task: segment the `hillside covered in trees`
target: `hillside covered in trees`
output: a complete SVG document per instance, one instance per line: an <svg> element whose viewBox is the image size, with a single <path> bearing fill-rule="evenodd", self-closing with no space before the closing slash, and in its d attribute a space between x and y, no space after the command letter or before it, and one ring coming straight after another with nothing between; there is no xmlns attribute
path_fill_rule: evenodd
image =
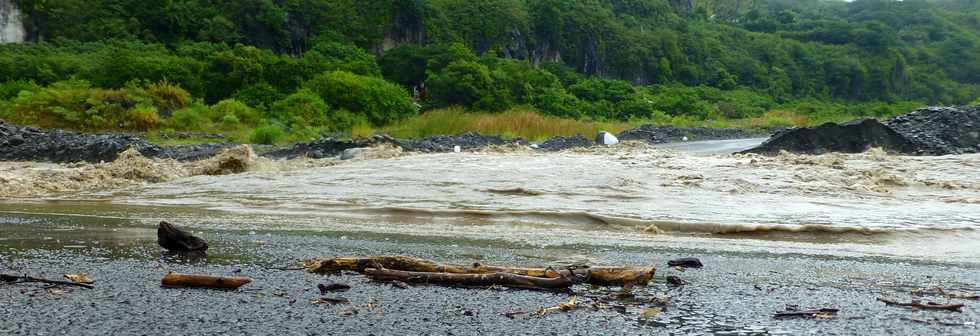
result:
<svg viewBox="0 0 980 336"><path fill-rule="evenodd" d="M459 106L475 111L503 111L519 106L553 116L606 121L732 120L788 113L811 121L858 116L889 116L924 104L969 104L980 94L980 0L858 0L851 2L824 0L153 0L14 0L21 9L29 43L0 45L0 118L42 126L87 129L252 130L255 141L272 142L285 133L313 136L324 131L348 131L353 127L383 127L432 109Z"/></svg>

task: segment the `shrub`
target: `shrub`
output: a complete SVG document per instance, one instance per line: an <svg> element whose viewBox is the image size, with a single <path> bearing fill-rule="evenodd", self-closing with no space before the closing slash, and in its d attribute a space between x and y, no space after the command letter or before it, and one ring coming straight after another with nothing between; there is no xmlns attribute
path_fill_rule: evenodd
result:
<svg viewBox="0 0 980 336"><path fill-rule="evenodd" d="M580 103L577 97L568 93L562 87L555 87L543 90L535 99L534 106L542 110L544 113L556 116L577 118L582 116L578 106Z"/></svg>
<svg viewBox="0 0 980 336"><path fill-rule="evenodd" d="M358 115L346 110L338 110L331 113L326 122L326 124L330 130L339 131L349 130L355 127L361 127L365 126L369 127L371 124L364 116Z"/></svg>
<svg viewBox="0 0 980 336"><path fill-rule="evenodd" d="M418 110L406 90L397 85L378 78L357 75L344 71L336 71L325 73L316 77L307 83L307 88L338 109L344 109L367 118L372 124L383 125L416 114Z"/></svg>
<svg viewBox="0 0 980 336"><path fill-rule="evenodd" d="M251 134L249 138L249 141L254 144L273 144L284 138L285 134L283 130L279 127L274 125L267 125L255 129Z"/></svg>
<svg viewBox="0 0 980 336"><path fill-rule="evenodd" d="M6 100L14 98L18 96L21 92L25 91L34 92L40 90L40 87L31 81L17 80L16 81L12 81L0 83L0 100Z"/></svg>
<svg viewBox="0 0 980 336"><path fill-rule="evenodd" d="M90 129L111 127L111 116L100 114L110 112L106 106L93 106L105 104L98 99L93 99L97 89L92 89L87 81L67 81L53 84L51 86L35 92L22 91L13 101L14 119L10 121L28 124L34 124L44 127L57 128Z"/></svg>
<svg viewBox="0 0 980 336"><path fill-rule="evenodd" d="M457 105L472 106L478 109L497 111L508 108L513 104L513 100L508 91L498 86L492 76L488 67L479 63L467 61L457 61L450 64L439 73L431 76L428 83L432 98L441 102L445 105Z"/></svg>
<svg viewBox="0 0 980 336"><path fill-rule="evenodd" d="M291 125L304 126L321 126L327 123L327 114L329 110L329 106L319 96L307 89L300 89L300 90L273 104L270 112L270 116L277 120Z"/></svg>
<svg viewBox="0 0 980 336"><path fill-rule="evenodd" d="M225 122L225 118L231 116L242 123L249 125L256 125L260 119L260 115L258 111L239 101L234 99L227 99L219 102L211 107L211 120Z"/></svg>
<svg viewBox="0 0 980 336"><path fill-rule="evenodd" d="M221 122L221 124L227 129L233 129L238 127L241 123L240 119L235 115L233 114L226 114L222 117Z"/></svg>
<svg viewBox="0 0 980 336"><path fill-rule="evenodd" d="M311 50L304 54L304 60L319 67L334 70L346 71L360 75L376 77L381 77L381 72L374 55L352 44L348 44L330 41L317 41L313 45Z"/></svg>
<svg viewBox="0 0 980 336"><path fill-rule="evenodd" d="M187 107L191 100L191 95L177 84L167 81L160 81L146 86L145 89L151 96L155 105L168 112L163 114L169 114L170 111L178 110Z"/></svg>
<svg viewBox="0 0 980 336"><path fill-rule="evenodd" d="M270 107L277 101L283 98L283 94L273 86L265 82L261 82L243 88L235 93L233 98L249 106L251 106L261 110L266 110Z"/></svg>
<svg viewBox="0 0 980 336"><path fill-rule="evenodd" d="M207 116L210 114L209 107L202 105L195 105L175 111L171 115L166 121L167 126L174 129L187 130L199 130L206 129L211 123Z"/></svg>
<svg viewBox="0 0 980 336"><path fill-rule="evenodd" d="M139 105L129 110L127 123L129 128L144 131L154 129L160 122L157 109L155 107L146 105Z"/></svg>

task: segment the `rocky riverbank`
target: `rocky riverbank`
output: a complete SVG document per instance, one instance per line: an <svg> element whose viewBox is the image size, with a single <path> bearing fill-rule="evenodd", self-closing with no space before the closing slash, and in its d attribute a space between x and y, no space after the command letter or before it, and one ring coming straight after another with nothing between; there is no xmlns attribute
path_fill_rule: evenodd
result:
<svg viewBox="0 0 980 336"><path fill-rule="evenodd" d="M882 122L872 119L864 119L842 124L829 123L821 126L797 128L779 131L764 143L742 153L777 154L782 151L804 154L819 154L831 152L857 153L876 147L892 153L915 155L942 155L976 153L980 152L980 107L928 107ZM33 127L8 124L0 120L0 161L83 162L97 163L114 161L126 149L133 148L145 157L189 161L209 158L234 145L229 143L208 143L191 145L161 146L153 144L135 135L110 133L98 134L79 133L60 130L41 130ZM458 151L478 151L501 146L518 146L541 151L557 151L595 146L595 142L586 136L556 137L537 143L520 138L508 138L471 133L452 136L437 136L421 139L396 139L386 135L378 135L364 139L345 140L330 138L298 143L288 146L268 147L257 150L261 156L273 159L290 159L305 157L316 159L339 157L347 150L385 145L407 152L440 153ZM678 128L670 126L644 125L618 134L620 140L642 141L652 144L688 141L736 139L762 136L761 132L736 129Z"/></svg>
<svg viewBox="0 0 980 336"><path fill-rule="evenodd" d="M894 153L913 155L947 155L980 153L980 106L972 107L928 107L882 122L872 119L864 119L841 124L830 123L815 127L807 127L785 130L777 133L763 144L743 153L776 154L783 151L805 154L820 154L830 152L859 153L875 147Z"/></svg>
<svg viewBox="0 0 980 336"><path fill-rule="evenodd" d="M226 143L208 143L189 145L163 146L153 144L138 136L127 134L104 133L100 134L79 133L61 130L41 130L33 127L10 124L0 121L0 161L37 161L58 163L81 162L97 163L115 161L123 151L132 148L147 158L171 159L184 162L205 159L213 156L236 144ZM509 146L522 146L530 150L557 151L595 146L595 142L586 136L555 137L536 144L521 138L509 138L471 133L460 135L448 136L437 136L420 139L396 139L386 135L378 135L364 139L345 140L329 138L283 146L255 149L261 156L273 159L291 159L302 157L318 159L342 156L344 152L352 149L388 145L406 152L437 153L460 151L479 151L494 147ZM643 141L653 144L684 141L745 138L759 135L745 130L694 128L689 129L646 125L620 133L619 137L623 140Z"/></svg>
<svg viewBox="0 0 980 336"><path fill-rule="evenodd" d="M135 135L110 133L94 134L71 132L57 129L53 130L41 130L33 127L10 124L0 120L0 161L39 161L60 163L77 162L87 162L94 163L115 161L121 153L132 147L145 157L154 158L172 159L180 161L193 161L209 158L234 145L225 143L210 143L174 146L157 146Z"/></svg>
<svg viewBox="0 0 980 336"><path fill-rule="evenodd" d="M59 278L65 273L85 273L95 281L95 289L53 287L29 283L0 285L0 334L144 335L151 330L192 331L204 334L264 334L273 329L279 334L383 335L388 334L512 334L647 335L656 334L787 335L819 334L824 335L895 335L897 329L911 335L976 335L980 313L978 301L946 298L936 287L954 293L976 293L980 265L923 262L867 257L841 257L771 252L749 253L698 248L652 247L627 247L596 242L574 252L565 247L515 244L483 239L452 239L399 235L374 235L361 232L321 233L283 231L194 228L213 243L206 258L190 261L168 255L156 246L154 229L136 218L33 215L13 211L0 218L0 258L0 272ZM281 269L311 257L376 255L399 254L461 264L476 262L558 267L581 260L598 264L653 265L659 268L653 283L624 295L616 291L576 286L573 294L493 288L451 288L433 285L403 286L371 281L355 274L322 275ZM254 282L234 291L162 288L158 282L167 271L251 277ZM881 297L967 304L962 312L922 311L886 305L876 300ZM775 318L774 313L795 306L801 309L826 307L840 310L837 314L819 317ZM534 311L567 302L575 295L580 308L539 317ZM667 267L667 260L692 256L703 262L704 268ZM322 295L316 286L334 283L349 285L350 290ZM347 299L335 305L317 303L322 296ZM163 208L163 216L179 216L180 208ZM686 285L669 285L667 277L680 278Z"/></svg>

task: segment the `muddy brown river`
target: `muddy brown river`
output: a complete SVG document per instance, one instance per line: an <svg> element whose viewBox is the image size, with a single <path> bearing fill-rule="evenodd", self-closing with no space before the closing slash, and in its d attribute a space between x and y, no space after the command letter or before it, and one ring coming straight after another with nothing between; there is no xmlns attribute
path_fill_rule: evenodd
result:
<svg viewBox="0 0 980 336"><path fill-rule="evenodd" d="M408 155L317 164L305 164L265 162L244 174L219 176L197 175L154 184L134 179L113 182L112 188L88 186L78 191L40 194L0 202L0 211L10 213L103 216L143 220L149 225L162 218L199 228L347 231L443 237L463 237L523 243L539 246L575 244L694 247L713 249L861 256L868 255L949 261L975 261L980 253L980 155L937 157L909 157L888 155L874 150L861 154L734 156L726 153L751 145L758 139L678 144L656 147L635 143L613 148L586 149L550 154L514 149L481 153ZM79 167L58 167L75 183L95 174L71 175ZM38 175L20 179L57 180L64 176Z"/></svg>
<svg viewBox="0 0 980 336"><path fill-rule="evenodd" d="M655 146L628 142L616 147L541 153L525 148L495 148L479 153L407 154L385 147L351 160L268 161L247 154L248 172L219 176L207 175L209 163L185 164L131 157L112 163L68 165L0 163L0 269L51 276L70 271L86 271L101 281L97 290L60 295L32 294L21 286L0 286L0 333L144 334L147 328L177 328L177 334L263 334L274 328L286 334L437 334L552 333L567 329L576 334L707 334L732 335L975 334L979 318L973 301L961 313L916 312L884 306L875 298L885 295L908 299L915 289L938 287L970 293L980 292L980 155L933 157L894 156L875 150L860 154L755 156L728 154L755 144L760 140L735 140ZM659 265L658 276L677 275L690 284L676 289L663 281L636 293L643 300L667 295L674 302L658 317L642 318L646 304L630 305L621 312L585 311L538 319L510 319L506 312L565 302L567 295L420 287L406 291L371 283L356 275L332 277L270 271L266 265L286 265L311 256L401 254L458 263L483 262L534 265L567 263ZM214 293L161 290L155 285L164 270L213 273L241 272L257 278L252 292ZM207 260L200 264L174 263L155 246L154 224L163 219L191 229L213 243ZM351 317L343 307L311 309L307 303L316 297L315 284L326 280L348 282L357 289L346 295L362 313ZM773 320L772 312L793 306L842 308L840 315L830 320ZM708 267L700 271L666 268L666 259L688 256L700 257ZM190 300L198 304L176 311L169 308ZM41 317L61 315L61 325Z"/></svg>

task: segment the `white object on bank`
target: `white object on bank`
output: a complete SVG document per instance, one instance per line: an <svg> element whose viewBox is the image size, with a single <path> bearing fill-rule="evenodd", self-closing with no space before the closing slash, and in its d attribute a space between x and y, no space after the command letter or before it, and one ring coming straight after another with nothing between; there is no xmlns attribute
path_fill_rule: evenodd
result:
<svg viewBox="0 0 980 336"><path fill-rule="evenodd" d="M599 145L603 145L610 146L618 144L619 142L618 138L610 133L603 131L597 135L596 142Z"/></svg>

